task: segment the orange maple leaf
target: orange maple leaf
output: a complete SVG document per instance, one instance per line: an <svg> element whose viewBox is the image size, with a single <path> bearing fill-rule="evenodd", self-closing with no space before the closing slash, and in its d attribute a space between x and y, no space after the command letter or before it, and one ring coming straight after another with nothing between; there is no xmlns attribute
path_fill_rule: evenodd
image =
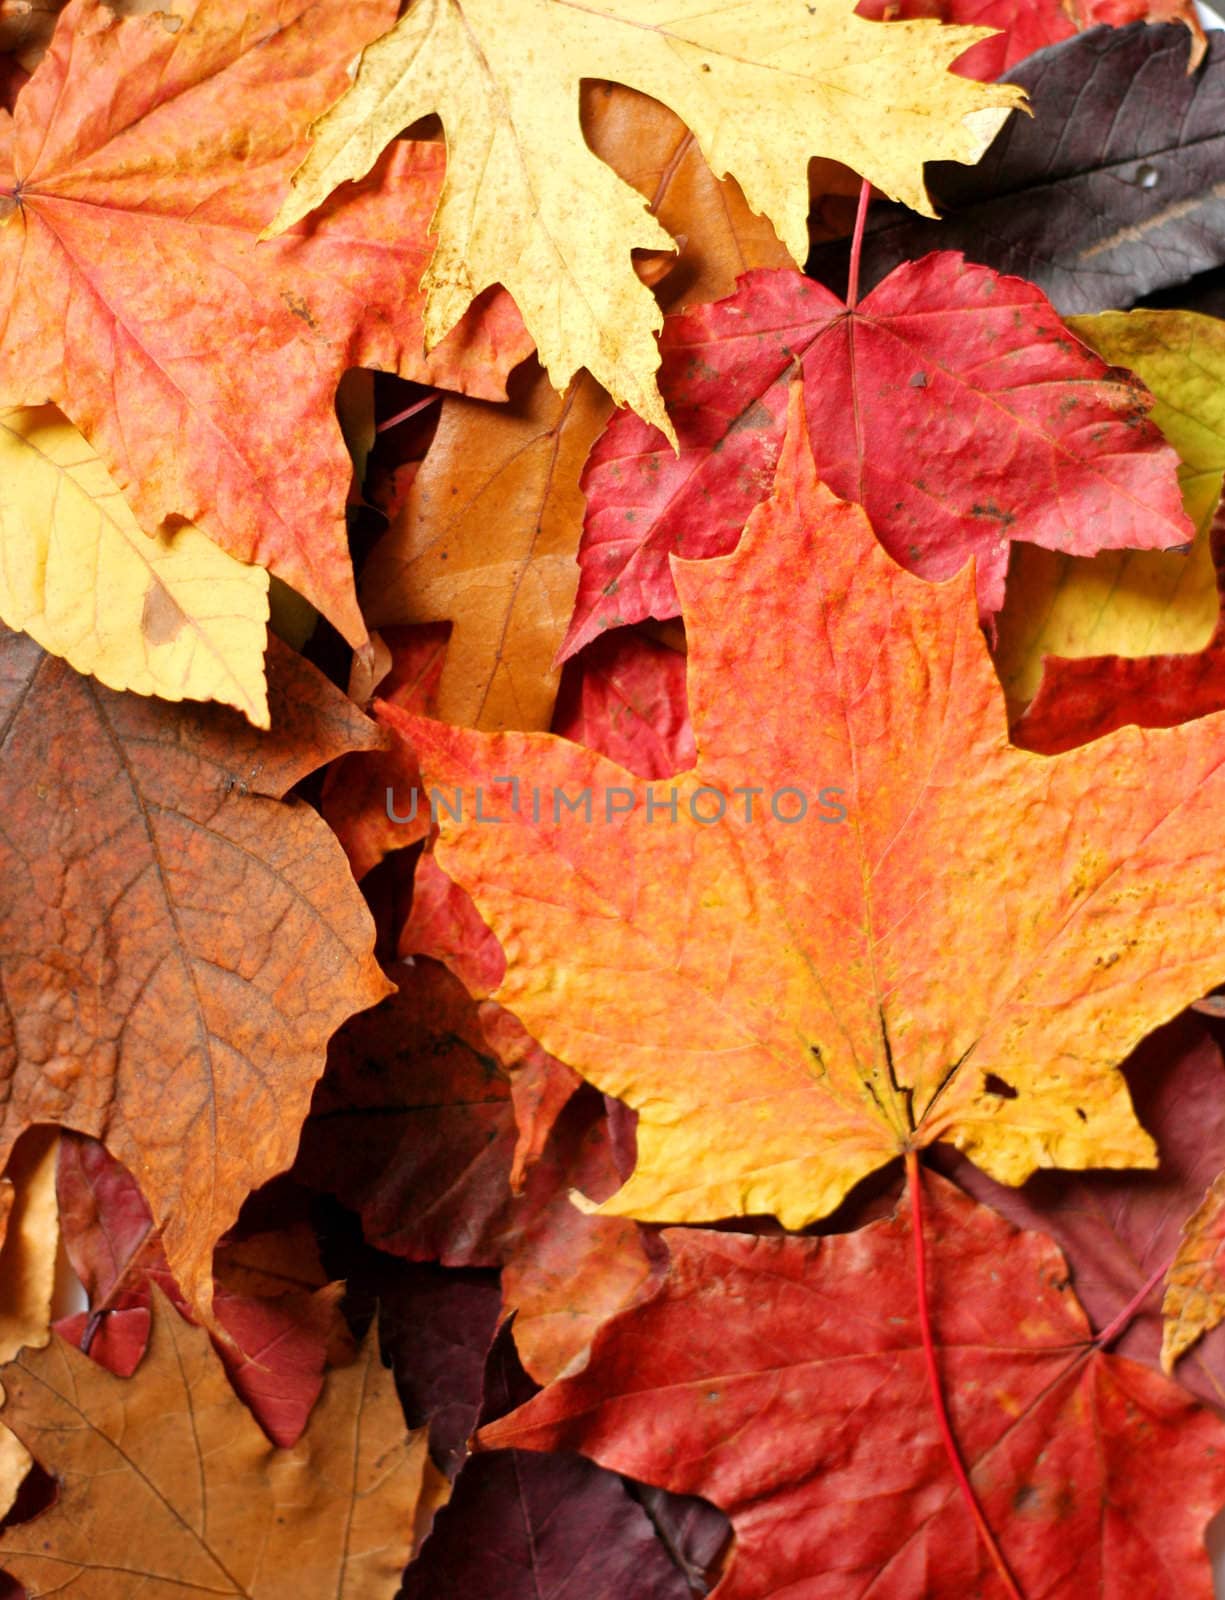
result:
<svg viewBox="0 0 1225 1600"><path fill-rule="evenodd" d="M677 1221L768 1211L795 1228L829 1212L860 1178L901 1153L946 1139L1000 1180L1016 1185L1037 1167L1154 1165L1153 1143L1136 1121L1118 1064L1138 1040L1225 974L1218 927L1225 908L1225 715L1165 731L1122 730L1087 748L1043 758L1009 744L1003 697L977 623L972 566L940 586L907 575L878 547L862 509L837 499L817 481L796 389L773 497L753 514L734 553L706 563L672 559L690 640L689 693L699 757L692 772L652 786L596 754L548 735L478 735L386 708L385 721L412 742L439 807L438 863L467 890L506 951L507 973L495 995L548 1051L639 1111L637 1170L604 1211Z"/></svg>

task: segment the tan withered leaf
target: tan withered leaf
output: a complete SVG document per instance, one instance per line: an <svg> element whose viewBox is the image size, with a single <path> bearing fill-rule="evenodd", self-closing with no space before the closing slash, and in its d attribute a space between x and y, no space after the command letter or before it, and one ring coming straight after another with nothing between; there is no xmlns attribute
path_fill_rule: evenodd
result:
<svg viewBox="0 0 1225 1600"><path fill-rule="evenodd" d="M25 1353L0 1373L8 1396L2 1415L59 1483L59 1497L50 1511L0 1537L0 1560L35 1597L74 1591L93 1600L132 1600L132 1596L239 1596L246 1600L392 1600L419 1533L446 1494L427 1454L427 1430L406 1430L392 1376L380 1363L373 1328L355 1364L331 1373L305 1436L290 1451L274 1448L231 1389L206 1333L177 1316L158 1290L148 1353L133 1379L118 1379L58 1337L46 1351Z"/></svg>
<svg viewBox="0 0 1225 1600"><path fill-rule="evenodd" d="M56 1175L59 1135L53 1128L32 1128L17 1142L0 1183L0 1207L3 1211L3 1243L0 1247L0 1361L9 1361L25 1346L44 1346L49 1338L59 1232ZM30 1466L30 1455L17 1437L0 1422L0 1515L8 1511Z"/></svg>
<svg viewBox="0 0 1225 1600"><path fill-rule="evenodd" d="M612 403L590 376L584 374L561 396L534 359L510 380L508 406L449 396L442 403L437 432L404 506L366 565L362 589L363 610L372 625L453 619L436 714L448 722L486 729L548 729L560 674L553 661L572 612L579 571L574 560L584 512L578 479L585 458L612 411ZM584 131L595 152L636 188L670 233L686 242L657 292L665 310L730 295L739 274L754 267L781 266L790 258L769 224L750 210L736 182L715 179L692 134L663 106L619 85L587 83L583 95Z"/></svg>
<svg viewBox="0 0 1225 1600"><path fill-rule="evenodd" d="M0 1078L4 1098L0 1157L29 1123L52 1122L101 1138L137 1179L163 1232L170 1264L193 1308L207 1317L213 1246L251 1189L289 1165L330 1035L346 1017L379 999L388 988L372 958L373 926L337 842L309 805L279 798L306 773L346 751L376 742L375 729L318 672L275 641L268 657L273 727L264 735L224 707L179 707L110 692L7 631L0 633L0 807L6 821L0 846Z"/></svg>
<svg viewBox="0 0 1225 1600"><path fill-rule="evenodd" d="M1225 1172L1215 1178L1197 1209L1184 1225L1177 1254L1170 1268L1162 1306L1164 1320L1161 1356L1162 1366L1167 1372L1202 1336L1225 1320Z"/></svg>
<svg viewBox="0 0 1225 1600"><path fill-rule="evenodd" d="M808 162L817 155L844 161L891 196L934 216L921 175L925 160L978 161L1023 91L959 78L947 69L985 30L922 21L879 24L854 16L853 0L680 0L663 12L655 0L418 0L390 32L364 49L352 87L313 127L314 142L270 231L287 228L317 206L340 184L365 175L390 139L423 116L438 113L448 137L448 171L432 224L439 238L424 279L426 347L440 339L485 287L500 282L514 298L555 387L584 367L620 402L667 431L667 416L654 381L660 311L632 273L631 251L670 249L670 235L584 142L578 116L579 83L594 76L633 87L672 108L692 130L716 174L734 174L754 210L770 218L797 263L807 256Z"/></svg>

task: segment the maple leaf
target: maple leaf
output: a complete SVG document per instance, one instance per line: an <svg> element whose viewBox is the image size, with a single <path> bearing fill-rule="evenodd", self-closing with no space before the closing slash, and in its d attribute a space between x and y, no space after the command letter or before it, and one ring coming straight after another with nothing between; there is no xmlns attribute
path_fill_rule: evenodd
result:
<svg viewBox="0 0 1225 1600"><path fill-rule="evenodd" d="M555 659L573 605L578 572L573 559L582 523L581 465L613 408L593 379L581 376L565 395L558 395L537 362L530 360L509 384L510 403L496 406L460 396L444 397L428 453L404 498L389 513L391 525L363 568L364 611L375 626L443 617L454 623L435 714L450 722L488 728L548 728L560 671ZM594 151L649 200L648 209L683 245L656 293L663 307L730 294L738 273L755 266L782 266L789 258L767 222L753 215L734 182L717 182L684 125L659 104L620 86L584 82L581 97L583 131Z"/></svg>
<svg viewBox="0 0 1225 1600"><path fill-rule="evenodd" d="M0 1534L0 1560L37 1596L79 1583L95 1600L125 1600L151 1584L165 1596L209 1594L267 1600L333 1594L346 1600L392 1600L415 1541L414 1530L446 1496L428 1460L425 1432L407 1433L390 1373L379 1362L373 1332L355 1364L330 1373L311 1427L292 1451L273 1448L232 1391L206 1333L181 1320L157 1291L148 1353L135 1378L117 1379L58 1337L45 1352L25 1353L3 1368L4 1418L60 1482L58 1500L37 1520Z"/></svg>
<svg viewBox="0 0 1225 1600"><path fill-rule="evenodd" d="M575 614L561 652L567 656L611 625L676 614L677 604L667 556L707 557L731 550L752 507L768 493L783 436L788 389L797 361L806 378L805 396L819 474L835 493L863 504L884 547L908 569L932 580L947 577L975 555L981 613L988 617L1003 604L1010 540L1024 540L1084 554L1108 547L1185 545L1193 534L1179 502L1174 453L1144 416L1151 400L1138 380L1116 372L1073 339L1038 289L942 252L901 267L854 309L795 271L748 273L733 298L669 320L664 332L661 382L681 443L675 455L663 436L629 413L617 417L591 453L582 478L589 505L579 557L582 574Z"/></svg>
<svg viewBox="0 0 1225 1600"><path fill-rule="evenodd" d="M156 694L167 700L214 699L240 709L257 727L269 726L263 664L268 610L268 573L235 560L191 525L150 536L143 531L89 444L52 406L0 409L0 469L5 473L5 494L0 503L0 531L6 555L0 574L0 620L31 635L42 646L113 689Z"/></svg>
<svg viewBox="0 0 1225 1600"><path fill-rule="evenodd" d="M255 240L303 146L308 123L344 85L343 61L395 16L393 0L184 0L167 26L163 13L120 16L92 0L72 0L0 143L0 395L9 404L56 403L90 441L148 531L190 520L239 560L265 565L308 598L356 645L366 637L354 593L342 505L351 474L332 400L345 368L365 364L498 397L507 370L531 348L506 296L493 297L428 358L421 355L419 278L430 250L426 221L442 179L442 150L398 142L366 181L292 236L262 247Z"/></svg>
<svg viewBox="0 0 1225 1600"><path fill-rule="evenodd" d="M530 364L510 381L508 407L459 399L444 402L430 449L392 523L363 567L361 595L371 626L422 625L439 618L455 620L438 694L438 714L460 724L485 727L547 727L552 713L559 671L553 659L573 602L578 575L573 557L582 520L581 467L608 414L609 402L592 380L580 381L559 398L540 369Z"/></svg>
<svg viewBox="0 0 1225 1600"><path fill-rule="evenodd" d="M340 183L362 177L390 137L430 112L441 116L448 139L448 174L435 217L439 240L425 278L427 347L442 337L483 289L501 282L518 304L554 386L562 390L579 367L667 433L667 417L655 386L657 307L632 273L630 251L671 249L669 234L584 143L578 119L578 84L583 77L610 79L650 95L682 116L716 175L735 175L751 208L769 218L797 263L807 255L808 160L824 154L852 166L885 192L933 216L923 183L922 162L940 157L975 162L1023 93L954 77L947 66L985 32L927 22L880 25L856 17L848 0L771 0L763 5L685 0L662 20L650 0L607 0L598 8L545 0L419 0L388 35L365 48L351 89L313 128L314 143L272 228L281 229L303 217Z"/></svg>
<svg viewBox="0 0 1225 1600"><path fill-rule="evenodd" d="M1037 693L1012 726L1014 742L1023 747L1050 754L1072 748L1128 724L1154 728L1172 727L1225 708L1225 624L1220 619L1203 650L1133 657L1122 655L1044 658L1044 674ZM1225 587L1225 516L1218 515L1208 547L1215 568L1219 595Z"/></svg>
<svg viewBox="0 0 1225 1600"><path fill-rule="evenodd" d="M816 480L798 384L773 498L754 512L734 553L716 562L672 562L688 627L690 704L699 755L694 770L648 794L621 766L547 735L485 736L386 709L382 718L409 741L440 804L438 862L469 893L506 952L506 976L495 995L548 1051L639 1111L637 1170L603 1212L674 1221L769 1211L796 1228L832 1210L859 1179L903 1152L942 1139L956 1144L1003 1182L1017 1183L1038 1166L1151 1166L1155 1157L1114 1068L1142 1035L1210 987L1223 970L1215 919L1222 894L1214 818L1225 781L1225 718L1152 733L1130 729L1058 758L1038 758L1009 745L1001 693L979 630L971 570L937 588L900 570L878 546L862 509L838 500Z"/></svg>
<svg viewBox="0 0 1225 1600"><path fill-rule="evenodd" d="M1149 27L1139 23L1119 30L1099 28L1056 45L1010 70L1005 79L1028 90L1035 116L1012 119L975 171L947 164L929 167L928 182L942 220L933 225L891 207L876 208L863 241L860 282L871 287L899 263L939 249L961 249L973 260L1029 279L1043 290L1062 314L1088 313L1125 306L1165 285L1175 284L1225 261L1225 198L1218 183L1225 155L1225 35L1211 33L1201 66L1189 75L1188 31L1182 26ZM810 257L809 269L834 290L846 282L846 245L820 245Z"/></svg>
<svg viewBox="0 0 1225 1600"><path fill-rule="evenodd" d="M599 752L643 777L667 777L692 765L696 752L687 705L684 652L626 628L604 635L566 664L554 718L554 731L562 737ZM441 870L429 845L414 868L412 900L396 944L400 958L424 955L448 965L472 996L487 996L497 988L505 975L505 955L495 935L482 920L470 896ZM480 1025L505 1066L513 1068L511 1090L520 1137L511 1180L515 1190L542 1109L533 1102L543 1097L546 1125L580 1079L537 1046L503 1007L483 1006Z"/></svg>
<svg viewBox="0 0 1225 1600"><path fill-rule="evenodd" d="M1046 748L1058 725L1073 744L1131 720L1148 726L1167 725L1225 704L1225 697L1212 700L1219 602L1210 531L1225 476L1225 322L1193 313L1146 310L1073 320L1073 330L1107 360L1134 369L1157 397L1152 417L1182 458L1179 474L1186 509L1196 528L1196 543L1188 556L1122 553L1089 561L1025 551L1009 573L1009 595L1000 619L995 661L1009 696L1030 704L1018 736L1032 748ZM1109 655L1130 658L1127 664L1105 660ZM1081 700L1081 713L1072 713L1072 698ZM1156 713L1159 700L1168 708L1164 717Z"/></svg>
<svg viewBox="0 0 1225 1600"><path fill-rule="evenodd" d="M222 1241L213 1259L218 1288L213 1302L218 1352L236 1389L274 1443L289 1447L300 1437L320 1391L330 1344L341 1344L340 1284L325 1281L313 1235L302 1225L275 1234ZM153 1218L132 1176L97 1141L66 1133L61 1142L56 1185L62 1219L65 1250L88 1296L90 1310L59 1319L55 1330L119 1376L131 1376L145 1352L151 1317L151 1287L155 1284L184 1316L190 1313L169 1268Z"/></svg>
<svg viewBox="0 0 1225 1600"><path fill-rule="evenodd" d="M329 1035L351 1013L378 1000L387 987L371 955L373 927L335 839L305 802L279 800L294 782L343 751L377 742L376 730L315 670L274 641L268 658L273 729L263 735L225 707L183 707L112 693L41 652L30 639L5 632L0 637L5 762L0 791L6 822L0 854L0 964L5 998L0 1071L4 1084L3 1150L32 1122L54 1122L101 1138L135 1175L161 1227L171 1267L196 1313L206 1314L212 1290L211 1251L250 1189L289 1165Z"/></svg>
<svg viewBox="0 0 1225 1600"><path fill-rule="evenodd" d="M926 1597L933 1600L1004 1594L960 1500L928 1398L912 1268L912 1211L904 1204L896 1214L854 1233L819 1239L771 1238L667 1229L670 1269L655 1298L614 1318L597 1336L589 1364L477 1435L482 1446L581 1450L603 1464L683 1493L702 1493L729 1513L737 1539L716 1600L754 1600L763 1595ZM956 1277L939 1275L931 1315L949 1408L977 1496L1024 1594L1067 1600L1087 1592L1210 1598L1213 1589L1201 1531L1225 1495L1222 1424L1157 1373L1103 1351L1093 1342L1057 1249L1041 1235L1019 1232L936 1177L924 1224L933 1259L956 1263Z"/></svg>

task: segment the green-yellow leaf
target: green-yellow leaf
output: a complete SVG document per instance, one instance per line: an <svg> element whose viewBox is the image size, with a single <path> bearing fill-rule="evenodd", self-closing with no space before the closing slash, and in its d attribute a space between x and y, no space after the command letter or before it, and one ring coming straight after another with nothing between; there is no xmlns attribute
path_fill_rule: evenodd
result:
<svg viewBox="0 0 1225 1600"><path fill-rule="evenodd" d="M293 190L268 232L281 232L312 210L340 183L364 176L390 139L424 115L439 114L447 136L447 176L433 224L439 240L426 277L425 338L432 347L488 285L502 283L514 297L556 388L584 366L621 402L671 434L655 381L659 308L633 271L631 250L671 250L673 242L636 192L600 161L585 144L578 114L582 78L610 79L648 93L684 118L716 176L736 176L752 210L767 216L798 263L807 255L808 161L814 155L834 158L856 169L887 194L933 216L921 174L925 160L977 161L1024 92L1012 86L979 84L947 70L956 57L993 30L921 21L877 23L855 16L853 0L682 0L662 13L656 0L415 0L395 29L366 48L349 92L314 125L314 148L293 177Z"/></svg>
<svg viewBox="0 0 1225 1600"><path fill-rule="evenodd" d="M190 524L146 535L88 441L53 407L0 407L0 619L108 687L168 699L216 700L239 709L256 727L269 726L264 657L268 611L268 574L233 558Z"/></svg>
<svg viewBox="0 0 1225 1600"><path fill-rule="evenodd" d="M1184 505L1198 532L1191 552L1108 552L1089 560L1016 545L1006 603L998 621L997 667L1011 699L1027 703L1038 689L1044 654L1071 657L1106 655L1136 656L1200 651L1207 642L1218 619L1217 581L1209 547L1209 528L1220 498L1225 470L1225 321L1193 312L1142 310L1072 318L1068 326L1107 361L1135 371L1156 397L1151 417L1180 456Z"/></svg>

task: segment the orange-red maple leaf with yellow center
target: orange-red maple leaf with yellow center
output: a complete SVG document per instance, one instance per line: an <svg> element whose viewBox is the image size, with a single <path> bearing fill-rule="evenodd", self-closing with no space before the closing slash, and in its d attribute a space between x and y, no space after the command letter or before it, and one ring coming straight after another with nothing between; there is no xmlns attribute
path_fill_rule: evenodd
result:
<svg viewBox="0 0 1225 1600"><path fill-rule="evenodd" d="M386 720L414 743L441 817L438 863L467 889L507 953L507 974L496 995L550 1052L638 1110L638 1167L605 1211L680 1221L768 1211L797 1228L830 1211L859 1179L908 1148L951 1140L1000 1180L1019 1184L1035 1167L1153 1165L1153 1144L1136 1120L1117 1065L1143 1035L1225 975L1218 928L1225 909L1225 715L1164 731L1122 730L1093 745L1048 759L1010 745L1002 695L977 624L972 567L938 586L903 573L877 545L862 509L838 500L818 482L796 391L773 497L753 514L734 553L712 562L673 561L690 641L689 688L698 755L694 771L653 787L593 752L548 735L479 735L387 709Z"/></svg>

